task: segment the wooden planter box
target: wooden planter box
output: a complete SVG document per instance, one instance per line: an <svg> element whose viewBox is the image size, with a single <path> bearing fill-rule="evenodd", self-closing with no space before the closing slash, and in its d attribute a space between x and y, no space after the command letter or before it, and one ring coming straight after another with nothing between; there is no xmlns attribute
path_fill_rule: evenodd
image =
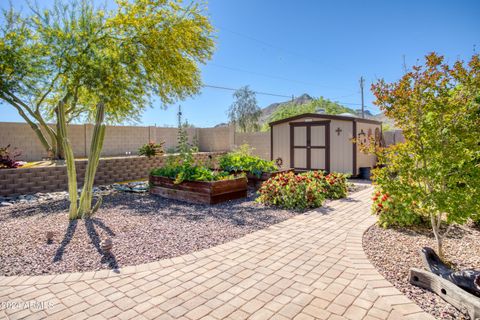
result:
<svg viewBox="0 0 480 320"><path fill-rule="evenodd" d="M286 170L281 170L270 173L264 173L259 177L250 173L247 173L248 184L256 188L259 188L264 181L266 181L272 177L276 176L276 175L289 172L293 172L295 170L291 169L284 169Z"/></svg>
<svg viewBox="0 0 480 320"><path fill-rule="evenodd" d="M245 177L241 177L229 180L224 180L208 182L190 181L185 181L179 184L173 184L174 180L169 178L149 175L150 189L150 193L156 195L171 199L184 201L193 203L210 204L214 204L223 202L234 199L243 198L247 196L247 180Z"/></svg>

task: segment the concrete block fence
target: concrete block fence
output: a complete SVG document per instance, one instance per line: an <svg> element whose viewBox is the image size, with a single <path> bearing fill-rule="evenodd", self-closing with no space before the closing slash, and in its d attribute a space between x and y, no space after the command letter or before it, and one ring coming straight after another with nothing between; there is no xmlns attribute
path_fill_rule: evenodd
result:
<svg viewBox="0 0 480 320"><path fill-rule="evenodd" d="M178 141L178 129L174 128L150 126L106 126L105 140L101 154L102 157L136 155L140 147L149 142L164 143L164 149L176 148ZM8 145L21 151L22 155L18 159L25 161L38 161L47 156L47 154L34 132L27 123L22 123L0 122L0 147ZM235 130L233 126L228 127L210 128L188 128L187 131L189 142L199 141L199 151L224 151L231 150L234 139ZM89 124L75 125L77 124L70 124L67 129L74 154L77 158L84 158L88 157L90 150L90 143L93 133L93 125Z"/></svg>
<svg viewBox="0 0 480 320"><path fill-rule="evenodd" d="M0 196L12 196L42 192L66 191L68 187L66 166L60 164L60 166L7 169L0 170ZM105 159L101 159L95 177L95 185L105 185L125 181L143 179L148 177L150 170L156 167L162 166L167 158L167 155L148 159L150 158L136 156ZM195 154L196 161L207 161L210 157L215 164L218 157L225 152L201 152ZM87 160L77 160L76 165L78 184L79 188L83 183L83 179L87 164Z"/></svg>

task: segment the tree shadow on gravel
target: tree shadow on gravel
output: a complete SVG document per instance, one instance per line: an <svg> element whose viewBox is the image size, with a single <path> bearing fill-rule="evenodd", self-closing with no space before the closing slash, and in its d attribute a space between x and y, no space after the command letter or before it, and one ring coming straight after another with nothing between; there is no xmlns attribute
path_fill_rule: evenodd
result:
<svg viewBox="0 0 480 320"><path fill-rule="evenodd" d="M428 224L419 226L413 226L410 228L402 227L396 228L392 228L396 231L402 234L413 237L426 237L434 240L434 235L431 228ZM448 239L461 239L469 234L469 231L465 227L457 225L452 225L452 226L446 237ZM447 226L442 224L441 229L442 233L446 231Z"/></svg>
<svg viewBox="0 0 480 320"><path fill-rule="evenodd" d="M53 262L56 262L61 261L66 247L70 242L73 237L74 234L77 227L78 221L79 220L73 220L69 222L69 223L64 236L62 240L58 249L57 250L53 259Z"/></svg>
<svg viewBox="0 0 480 320"><path fill-rule="evenodd" d="M50 214L55 212L67 210L69 205L68 201L64 199L60 200L53 200L46 202L27 204L22 204L14 205L13 208L7 207L8 209L0 215L0 222L5 221L12 219L33 217L34 216L38 216L41 218L47 217Z"/></svg>
<svg viewBox="0 0 480 320"><path fill-rule="evenodd" d="M100 245L101 241L100 237L96 230L94 224L99 225L102 229L105 228L106 232L110 235L114 235L114 233L100 221L94 218L88 218L84 220L86 229L92 243L96 249L98 253L102 256L101 261L102 264L108 263L109 268L114 270L118 272L119 267L115 257L112 252L105 252L102 250Z"/></svg>
<svg viewBox="0 0 480 320"><path fill-rule="evenodd" d="M101 228L110 236L115 236L115 234L111 229L111 228L104 224L105 223L101 220L96 218L90 218L91 222Z"/></svg>
<svg viewBox="0 0 480 320"><path fill-rule="evenodd" d="M118 194L105 201L102 208L106 210L113 209L118 209L124 211L128 211L129 214L143 216L156 216L160 218L179 218L191 221L202 221L206 219L213 219L241 227L262 224L269 225L280 222L288 218L302 213L270 207L260 205L253 202L254 198L251 194L248 198L233 200L218 204L212 205L193 204L181 201L172 200L147 194L142 195L122 194L121 198Z"/></svg>

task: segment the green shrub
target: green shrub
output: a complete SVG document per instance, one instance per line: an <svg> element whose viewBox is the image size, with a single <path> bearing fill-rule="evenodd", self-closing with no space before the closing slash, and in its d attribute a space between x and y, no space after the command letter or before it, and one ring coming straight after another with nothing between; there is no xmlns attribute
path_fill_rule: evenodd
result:
<svg viewBox="0 0 480 320"><path fill-rule="evenodd" d="M150 142L146 144L139 148L138 153L140 155L145 156L149 158L154 157L160 155L164 153L163 146L164 142L157 144L153 142Z"/></svg>
<svg viewBox="0 0 480 320"><path fill-rule="evenodd" d="M427 224L428 222L423 219L422 216L416 213L418 209L415 202L406 199L407 194L397 194L392 195L388 192L384 192L379 189L378 188L372 199L373 200L372 209L373 213L378 216L378 223L382 228L397 227L408 227L418 225Z"/></svg>
<svg viewBox="0 0 480 320"><path fill-rule="evenodd" d="M264 173L269 173L273 172L278 171L278 167L276 165L274 161L267 161L260 158L252 155L248 145L244 144L237 151L231 152L220 157L219 161L219 165L222 170L230 172L247 172L259 177Z"/></svg>
<svg viewBox="0 0 480 320"><path fill-rule="evenodd" d="M264 182L258 192L259 196L256 201L263 204L277 206L288 209L301 210L320 207L326 199L339 199L347 196L347 179L348 175L334 172L327 175L322 171L309 171L296 175L292 172L281 173Z"/></svg>
<svg viewBox="0 0 480 320"><path fill-rule="evenodd" d="M348 176L347 174L332 172L325 177L327 183L326 194L327 199L338 199L347 197L348 189L347 180Z"/></svg>
<svg viewBox="0 0 480 320"><path fill-rule="evenodd" d="M181 159L178 157L170 156L167 160L165 166L151 170L151 175L165 177L173 179L175 184L179 184L185 181L213 181L233 179L235 176L225 171L214 171L204 165L193 164L193 162L188 159Z"/></svg>
<svg viewBox="0 0 480 320"><path fill-rule="evenodd" d="M321 207L326 198L326 182L322 172L313 172L296 175L292 172L287 172L275 176L264 182L258 192L259 196L256 201L263 204L277 206L288 209L301 210L312 208Z"/></svg>

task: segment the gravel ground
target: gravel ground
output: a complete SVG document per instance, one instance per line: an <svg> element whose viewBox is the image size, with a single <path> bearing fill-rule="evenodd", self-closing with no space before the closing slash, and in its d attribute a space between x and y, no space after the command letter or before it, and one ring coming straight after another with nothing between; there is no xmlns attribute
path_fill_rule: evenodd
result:
<svg viewBox="0 0 480 320"><path fill-rule="evenodd" d="M418 304L424 310L439 319L470 319L466 314L459 311L432 292L411 285L408 281L408 274L411 267L424 268L418 250L423 247L427 246L435 248L435 242L430 229L419 229L415 230L401 229L384 229L374 225L367 230L363 238L363 247L369 259L384 277L403 293ZM456 270L467 269L480 269L480 230L472 225L467 226L457 226L451 229L448 238L444 240L444 249L447 261L451 262Z"/></svg>
<svg viewBox="0 0 480 320"><path fill-rule="evenodd" d="M68 204L66 200L60 200L37 204L20 203L14 206L0 208L0 275L34 275L93 270L140 264L177 256L218 245L287 219L299 213L265 207L254 202L254 194L250 193L247 199L231 201L217 205L194 205L145 194L139 194L115 192L104 197L104 202L95 216L91 219L69 222L67 216ZM114 244L111 255L104 255L99 242L108 237L112 238ZM48 245L46 238L46 231L54 231L54 240Z"/></svg>

